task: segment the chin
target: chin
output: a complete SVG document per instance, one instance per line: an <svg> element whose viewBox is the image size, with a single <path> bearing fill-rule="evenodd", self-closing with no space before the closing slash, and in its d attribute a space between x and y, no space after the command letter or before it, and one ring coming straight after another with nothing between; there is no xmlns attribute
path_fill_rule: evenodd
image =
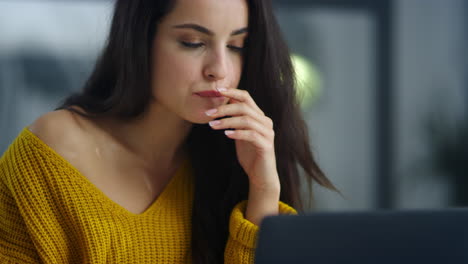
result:
<svg viewBox="0 0 468 264"><path fill-rule="evenodd" d="M196 107L195 109L193 108L189 110L183 114L183 119L184 119L194 124L207 124L211 121L215 119L214 118L206 115L205 112L210 109L214 108L227 104L228 99L227 101L220 104L212 105L205 105L201 107Z"/></svg>
<svg viewBox="0 0 468 264"><path fill-rule="evenodd" d="M184 119L191 123L196 124L209 124L207 123L213 120L213 118L206 115L204 111L200 111L197 115L196 111L186 116L185 117Z"/></svg>

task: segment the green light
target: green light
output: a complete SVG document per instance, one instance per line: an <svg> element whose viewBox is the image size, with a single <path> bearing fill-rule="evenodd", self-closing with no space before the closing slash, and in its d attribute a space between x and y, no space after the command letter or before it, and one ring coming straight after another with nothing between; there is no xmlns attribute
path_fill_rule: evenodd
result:
<svg viewBox="0 0 468 264"><path fill-rule="evenodd" d="M320 75L316 68L313 64L303 57L299 55L293 54L291 56L293 66L295 73L296 82L295 85L296 91L296 95L303 109L308 107L317 100L321 93L322 89L322 83Z"/></svg>

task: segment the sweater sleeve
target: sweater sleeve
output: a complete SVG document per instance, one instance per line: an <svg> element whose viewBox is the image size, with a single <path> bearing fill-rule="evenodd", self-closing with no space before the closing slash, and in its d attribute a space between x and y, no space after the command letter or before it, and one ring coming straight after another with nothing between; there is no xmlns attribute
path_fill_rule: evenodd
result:
<svg viewBox="0 0 468 264"><path fill-rule="evenodd" d="M224 255L225 263L248 264L254 264L254 256L259 228L258 226L245 219L244 214L247 205L247 201L243 201L235 206L231 214L229 226L229 236ZM279 214L297 214L295 209L282 202L279 202Z"/></svg>
<svg viewBox="0 0 468 264"><path fill-rule="evenodd" d="M14 169L8 158L10 156L6 153L0 160L0 263L36 263L40 262L33 243L30 237L25 223L21 215L11 191L8 186L7 179Z"/></svg>

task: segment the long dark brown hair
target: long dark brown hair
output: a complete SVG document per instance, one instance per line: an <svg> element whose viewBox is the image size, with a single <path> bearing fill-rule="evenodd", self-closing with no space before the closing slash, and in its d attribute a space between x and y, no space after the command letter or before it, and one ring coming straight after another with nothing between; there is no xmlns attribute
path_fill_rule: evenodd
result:
<svg viewBox="0 0 468 264"><path fill-rule="evenodd" d="M309 183L314 182L331 189L336 190L317 165L310 150L307 129L295 96L293 70L289 52L286 44L282 37L269 0L247 0L249 8L248 36L245 45L243 71L238 89L247 90L258 105L274 122L276 159L281 186L280 200L302 211L303 205L300 194L300 175L303 174ZM78 112L88 117L105 116L126 120L137 118L145 112L151 102L152 95L150 82L151 62L151 48L158 24L174 7L176 0L117 0L109 35L103 51L82 91L67 98L58 109L68 109L74 111L71 106L77 106L83 109L86 113ZM222 263L224 250L229 233L228 229L230 214L235 204L248 198L248 179L237 159L233 140L226 138L222 132L213 130L206 125L195 124L187 139L188 148L194 173L194 196L192 212L192 257L194 263Z"/></svg>

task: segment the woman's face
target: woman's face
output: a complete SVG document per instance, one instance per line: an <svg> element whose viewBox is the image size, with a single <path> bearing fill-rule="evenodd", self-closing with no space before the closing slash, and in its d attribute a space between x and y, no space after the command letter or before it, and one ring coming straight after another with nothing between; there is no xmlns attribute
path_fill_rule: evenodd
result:
<svg viewBox="0 0 468 264"><path fill-rule="evenodd" d="M242 50L247 33L248 19L248 6L246 0L177 0L174 8L159 24L152 48L152 87L157 105L165 108L191 123L207 123L211 119L205 115L205 111L227 103L228 99L223 97L212 97L208 94L199 92L212 91L222 87L230 89L237 88L240 79L242 68Z"/></svg>

